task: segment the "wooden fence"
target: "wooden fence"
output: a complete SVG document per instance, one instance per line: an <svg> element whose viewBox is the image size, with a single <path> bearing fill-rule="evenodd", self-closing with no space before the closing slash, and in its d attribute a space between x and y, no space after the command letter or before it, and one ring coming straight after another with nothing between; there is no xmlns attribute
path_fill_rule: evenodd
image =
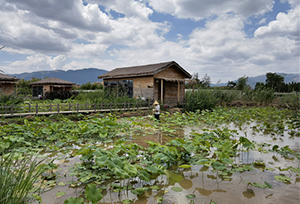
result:
<svg viewBox="0 0 300 204"><path fill-rule="evenodd" d="M53 103L45 104L31 104L19 106L17 105L10 105L0 106L0 117L15 117L19 116L38 115L64 114L77 113L105 112L114 112L127 111L144 110L148 110L153 109L153 101L146 101L140 100L136 102L112 103L97 103L91 104L87 103L81 104L79 103L75 104L69 103L65 103L51 104ZM163 103L160 103L162 108L168 104L172 104L172 101L163 101Z"/></svg>

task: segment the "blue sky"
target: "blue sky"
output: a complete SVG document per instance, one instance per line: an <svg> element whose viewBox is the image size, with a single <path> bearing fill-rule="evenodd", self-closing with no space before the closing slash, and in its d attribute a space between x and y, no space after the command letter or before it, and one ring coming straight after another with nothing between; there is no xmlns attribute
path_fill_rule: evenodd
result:
<svg viewBox="0 0 300 204"><path fill-rule="evenodd" d="M31 0L0 0L0 21L0 46L6 46L0 52L0 70L8 74L47 70L73 70L91 67L108 70L115 68L171 61L175 61L192 74L197 72L199 77L210 76L212 83L220 82L224 83L245 76L253 76L264 75L268 72L287 73L299 73L299 0L163 0L63 0L45 0L41 1Z"/></svg>

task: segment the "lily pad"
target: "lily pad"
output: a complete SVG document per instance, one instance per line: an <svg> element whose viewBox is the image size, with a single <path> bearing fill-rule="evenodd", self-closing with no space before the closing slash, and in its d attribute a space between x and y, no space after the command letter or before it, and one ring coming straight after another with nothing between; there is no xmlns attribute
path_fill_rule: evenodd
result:
<svg viewBox="0 0 300 204"><path fill-rule="evenodd" d="M172 191L173 190L177 192L181 192L183 189L179 187L172 187Z"/></svg>

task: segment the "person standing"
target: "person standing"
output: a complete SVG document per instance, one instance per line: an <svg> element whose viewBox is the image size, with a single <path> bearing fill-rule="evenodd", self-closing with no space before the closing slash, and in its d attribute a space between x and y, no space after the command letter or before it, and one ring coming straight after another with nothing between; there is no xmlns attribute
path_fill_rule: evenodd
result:
<svg viewBox="0 0 300 204"><path fill-rule="evenodd" d="M156 120L160 121L160 117L159 119L160 115L160 106L158 102L156 100L154 103L155 108L154 106L154 116Z"/></svg>

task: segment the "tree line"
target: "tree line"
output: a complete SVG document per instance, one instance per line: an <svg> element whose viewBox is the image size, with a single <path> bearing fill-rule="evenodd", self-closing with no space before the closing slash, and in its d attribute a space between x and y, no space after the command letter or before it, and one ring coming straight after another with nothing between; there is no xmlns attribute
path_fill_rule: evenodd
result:
<svg viewBox="0 0 300 204"><path fill-rule="evenodd" d="M271 72L266 74L266 78L265 82L257 82L255 86L254 90L257 90L270 89L276 92L282 92L286 93L295 91L298 92L300 91L300 82L296 82L286 83L284 81L284 76L280 75L281 74L271 73ZM186 83L186 87L187 89L198 88L211 88L211 82L210 78L206 73L202 79L199 78L199 74L198 73L194 73L190 82ZM244 76L237 79L239 80L236 81L228 81L227 86L221 88L225 89L229 89L240 90L251 89L251 88L248 84L248 77ZM216 87L214 88L218 88L220 87Z"/></svg>

